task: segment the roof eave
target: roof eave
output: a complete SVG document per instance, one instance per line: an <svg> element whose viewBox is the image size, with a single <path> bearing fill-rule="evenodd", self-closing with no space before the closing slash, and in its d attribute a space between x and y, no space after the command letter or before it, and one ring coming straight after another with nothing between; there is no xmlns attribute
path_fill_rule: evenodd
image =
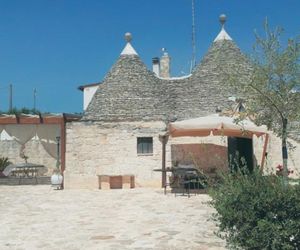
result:
<svg viewBox="0 0 300 250"><path fill-rule="evenodd" d="M78 90L83 91L84 91L84 89L88 87L92 87L97 86L101 84L101 82L97 82L99 83L94 83L82 85L77 88Z"/></svg>

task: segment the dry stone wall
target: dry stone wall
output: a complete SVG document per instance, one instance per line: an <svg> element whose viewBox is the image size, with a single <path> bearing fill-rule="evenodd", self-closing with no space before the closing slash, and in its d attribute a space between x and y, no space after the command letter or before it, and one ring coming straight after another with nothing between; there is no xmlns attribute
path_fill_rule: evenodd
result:
<svg viewBox="0 0 300 250"><path fill-rule="evenodd" d="M90 122L75 122L67 124L66 164L65 179L65 188L98 188L97 175L135 175L136 186L159 186L161 182L161 174L152 170L156 168L161 168L162 150L162 146L159 140L159 135L165 128L165 124L161 122L126 122L112 123ZM153 137L153 154L137 155L137 137Z"/></svg>

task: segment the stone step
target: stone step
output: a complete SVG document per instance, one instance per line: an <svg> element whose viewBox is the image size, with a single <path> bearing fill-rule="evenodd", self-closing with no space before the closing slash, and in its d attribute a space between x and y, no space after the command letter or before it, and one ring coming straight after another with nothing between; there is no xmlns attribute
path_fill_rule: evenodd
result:
<svg viewBox="0 0 300 250"><path fill-rule="evenodd" d="M17 177L1 177L0 180L0 185L51 185L51 177L47 176L41 176L37 177L37 181L35 178L22 178L20 182L20 179Z"/></svg>

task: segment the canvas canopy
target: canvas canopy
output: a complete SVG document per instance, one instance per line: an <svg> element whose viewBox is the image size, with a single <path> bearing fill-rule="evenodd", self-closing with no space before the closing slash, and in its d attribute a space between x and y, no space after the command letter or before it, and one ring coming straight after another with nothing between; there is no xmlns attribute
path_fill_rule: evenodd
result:
<svg viewBox="0 0 300 250"><path fill-rule="evenodd" d="M56 137L61 135L61 129L59 124L9 124L7 125L2 125L0 128L1 133L4 130L16 141L21 144L20 155L24 153L25 148L25 144L30 140L37 135L47 153L53 158L57 158L57 146Z"/></svg>
<svg viewBox="0 0 300 250"><path fill-rule="evenodd" d="M267 134L267 130L266 126L257 126L249 120L243 120L236 123L236 118L217 115L208 116L192 119L170 123L169 128L169 132L172 137L189 136L207 136L211 135L228 136L251 138L254 135L259 136Z"/></svg>

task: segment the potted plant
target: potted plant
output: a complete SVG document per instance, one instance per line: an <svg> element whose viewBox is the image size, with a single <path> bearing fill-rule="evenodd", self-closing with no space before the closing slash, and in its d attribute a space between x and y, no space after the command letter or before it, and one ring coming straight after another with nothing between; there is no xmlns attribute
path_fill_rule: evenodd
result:
<svg viewBox="0 0 300 250"><path fill-rule="evenodd" d="M56 187L56 189L62 189L63 177L60 170L60 162L59 158L60 154L59 145L60 147L60 137L58 136L56 137L57 143L57 156L56 167L53 171L53 173L51 177L51 182L52 186Z"/></svg>

